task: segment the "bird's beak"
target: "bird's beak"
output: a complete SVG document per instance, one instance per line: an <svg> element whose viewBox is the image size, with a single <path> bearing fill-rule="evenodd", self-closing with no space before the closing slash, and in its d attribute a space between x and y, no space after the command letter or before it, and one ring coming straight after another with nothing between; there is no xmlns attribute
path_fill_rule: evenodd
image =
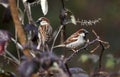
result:
<svg viewBox="0 0 120 77"><path fill-rule="evenodd" d="M36 24L39 24L39 21L37 19Z"/></svg>
<svg viewBox="0 0 120 77"><path fill-rule="evenodd" d="M86 29L85 34L89 34L89 33Z"/></svg>
<svg viewBox="0 0 120 77"><path fill-rule="evenodd" d="M38 24L42 21L39 20L37 20L36 23Z"/></svg>

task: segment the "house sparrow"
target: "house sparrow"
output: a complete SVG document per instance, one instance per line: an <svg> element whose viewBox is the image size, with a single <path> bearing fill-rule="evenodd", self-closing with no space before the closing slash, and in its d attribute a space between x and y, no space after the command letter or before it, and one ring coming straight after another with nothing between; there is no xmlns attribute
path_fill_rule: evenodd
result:
<svg viewBox="0 0 120 77"><path fill-rule="evenodd" d="M70 36L63 44L55 46L54 48L59 47L64 47L72 49L74 51L78 48L84 46L87 41L86 36L87 33L88 35L88 31L84 29L79 29L79 30Z"/></svg>
<svg viewBox="0 0 120 77"><path fill-rule="evenodd" d="M38 32L39 43L37 48L38 50L40 47L41 44L42 44L44 46L46 42L49 42L51 38L52 34L52 25L51 27L50 23L48 19L44 17L41 17L35 22L39 23ZM41 43L40 45L40 41Z"/></svg>

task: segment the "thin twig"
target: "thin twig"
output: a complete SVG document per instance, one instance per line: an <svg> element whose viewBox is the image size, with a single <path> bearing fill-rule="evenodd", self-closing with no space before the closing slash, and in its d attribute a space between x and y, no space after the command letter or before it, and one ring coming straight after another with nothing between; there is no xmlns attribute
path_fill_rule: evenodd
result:
<svg viewBox="0 0 120 77"><path fill-rule="evenodd" d="M72 77L72 75L67 64L68 63L64 63L67 71L69 75L69 77Z"/></svg>
<svg viewBox="0 0 120 77"><path fill-rule="evenodd" d="M18 48L17 44L15 44L16 46L17 55L20 62L20 52ZM17 36L17 29L15 29L15 37L16 43L18 41Z"/></svg>
<svg viewBox="0 0 120 77"><path fill-rule="evenodd" d="M61 30L61 36L60 40L61 40L60 42L62 45L66 37L66 31L65 33L66 27L67 26L63 26L63 28Z"/></svg>
<svg viewBox="0 0 120 77"><path fill-rule="evenodd" d="M65 10L65 7L64 0L61 0L63 10L64 8Z"/></svg>
<svg viewBox="0 0 120 77"><path fill-rule="evenodd" d="M31 12L31 8L30 4L25 2L22 0L24 5L25 11L27 14L29 24L34 24L32 25L37 26L35 22L33 20Z"/></svg>
<svg viewBox="0 0 120 77"><path fill-rule="evenodd" d="M92 53L96 51L100 46L101 45L97 45L94 49L89 52Z"/></svg>
<svg viewBox="0 0 120 77"><path fill-rule="evenodd" d="M5 58L14 63L17 65L19 65L16 61L11 58L7 56L4 56Z"/></svg>
<svg viewBox="0 0 120 77"><path fill-rule="evenodd" d="M33 18L32 20L31 9L30 4L26 3L27 2L23 2L25 8L25 12L26 11L29 23L30 24L32 24Z"/></svg>
<svg viewBox="0 0 120 77"><path fill-rule="evenodd" d="M73 58L71 57L75 57L73 56L76 55L78 52L83 50L87 48L89 45L94 44L97 40L98 42L98 38L96 38L96 39L92 41L87 43L81 48L77 50L75 51L77 52L72 53L69 57L65 59L65 63Z"/></svg>
<svg viewBox="0 0 120 77"><path fill-rule="evenodd" d="M101 18L97 18L99 19L91 20L79 20L79 18L76 22L79 24L87 26L95 25L95 24L100 22L101 20Z"/></svg>
<svg viewBox="0 0 120 77"><path fill-rule="evenodd" d="M99 42L103 49L103 47L105 48L104 49L109 47L109 43L104 41L100 40L100 38L94 30L92 30L92 31L96 37L96 39L90 42L87 42L84 47L83 47L79 49L75 51L77 52L72 53L69 57L65 59L65 63L70 60L73 59L71 58L75 56L73 55L76 55L78 52L84 50L82 49L86 49L89 45L96 43L94 42ZM107 47L105 47L103 45L103 44L107 44ZM100 64L101 62L101 58L100 60ZM101 66L101 64L99 66L100 68ZM103 54L102 51L101 54ZM98 47L97 46L97 48L98 48ZM101 55L101 57L102 57L102 56Z"/></svg>
<svg viewBox="0 0 120 77"><path fill-rule="evenodd" d="M20 63L20 61L8 51L6 49L6 53L19 65Z"/></svg>
<svg viewBox="0 0 120 77"><path fill-rule="evenodd" d="M25 33L21 23L19 19L18 10L18 8L16 6L16 1L14 0L9 0L10 8L13 19L15 26L15 30L17 27L17 33L20 43L24 46L26 43L27 42ZM23 52L23 54L29 58L30 60L32 57L28 49L25 49Z"/></svg>
<svg viewBox="0 0 120 77"><path fill-rule="evenodd" d="M24 49L22 45L19 43L13 38L10 39L17 45L17 47L21 50L23 50Z"/></svg>
<svg viewBox="0 0 120 77"><path fill-rule="evenodd" d="M51 48L51 53L53 51L54 45L59 34L63 27L63 25L61 25L53 41Z"/></svg>
<svg viewBox="0 0 120 77"><path fill-rule="evenodd" d="M102 59L105 48L101 42L98 43L100 44L102 48L101 52L99 56L99 65L98 69L100 72L102 65Z"/></svg>
<svg viewBox="0 0 120 77"><path fill-rule="evenodd" d="M100 72L102 65L102 60L103 54L105 49L109 48L109 46L110 46L108 42L103 41L99 39L98 40L98 41L100 45L102 48L99 58L99 67L98 68ZM93 30L91 31L96 35L94 36L98 37L97 33ZM106 44L107 46L106 47L102 44Z"/></svg>

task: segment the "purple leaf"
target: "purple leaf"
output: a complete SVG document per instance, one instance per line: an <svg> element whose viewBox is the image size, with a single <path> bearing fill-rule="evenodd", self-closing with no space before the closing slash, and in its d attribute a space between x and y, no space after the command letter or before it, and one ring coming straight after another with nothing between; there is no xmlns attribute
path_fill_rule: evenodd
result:
<svg viewBox="0 0 120 77"><path fill-rule="evenodd" d="M32 41L36 42L38 38L38 28L32 24L26 24L25 26L25 30L27 33L27 35L31 35L30 36ZM32 34L30 34L30 33L31 33Z"/></svg>
<svg viewBox="0 0 120 77"><path fill-rule="evenodd" d="M21 76L22 77L29 77L33 74L37 73L39 69L39 62L35 61L37 60L31 59L33 60L26 60L21 63L18 70L19 70L19 72Z"/></svg>
<svg viewBox="0 0 120 77"><path fill-rule="evenodd" d="M71 68L69 69L72 75L72 77L89 77L88 73L87 75L86 73L83 69L78 67L73 67L75 68Z"/></svg>

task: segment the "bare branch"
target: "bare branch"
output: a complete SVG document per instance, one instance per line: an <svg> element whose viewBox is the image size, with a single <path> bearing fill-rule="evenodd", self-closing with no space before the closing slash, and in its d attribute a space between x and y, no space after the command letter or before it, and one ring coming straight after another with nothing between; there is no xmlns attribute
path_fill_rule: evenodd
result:
<svg viewBox="0 0 120 77"><path fill-rule="evenodd" d="M17 33L20 43L24 46L26 43L27 42L24 30L23 31L22 25L19 19L18 14L18 9L17 9L15 0L9 0L10 8L13 19L15 25L15 29L17 29ZM24 55L28 57L28 58L32 58L32 57L29 51L27 49L23 51Z"/></svg>
<svg viewBox="0 0 120 77"><path fill-rule="evenodd" d="M63 44L64 41L66 37L66 31L65 33L66 27L67 26L63 26L62 30L61 31L60 43Z"/></svg>
<svg viewBox="0 0 120 77"><path fill-rule="evenodd" d="M14 62L18 64L19 66L20 63L21 62L8 51L7 50L5 51L14 61Z"/></svg>
<svg viewBox="0 0 120 77"><path fill-rule="evenodd" d="M31 8L30 3L27 3L22 0L24 5L25 10L24 11L26 12L28 19L29 24L34 24L32 25L36 26L36 24L33 19L32 16L31 12Z"/></svg>
<svg viewBox="0 0 120 77"><path fill-rule="evenodd" d="M99 56L99 65L98 69L100 72L102 65L102 59L105 48L101 42L98 43L100 44L102 48L101 52Z"/></svg>
<svg viewBox="0 0 120 77"><path fill-rule="evenodd" d="M98 38L96 38L96 39L92 41L85 44L84 47L81 48L75 51L74 50L74 54L73 52L69 57L65 59L65 63L70 60L73 59L71 58L75 56L73 55L75 55L80 51L84 50L85 49L90 45L96 43L94 42L98 41Z"/></svg>
<svg viewBox="0 0 120 77"><path fill-rule="evenodd" d="M54 45L59 34L63 27L63 25L61 25L53 41L51 49L51 53L53 51Z"/></svg>
<svg viewBox="0 0 120 77"><path fill-rule="evenodd" d="M5 55L4 54L5 59L7 59L12 62L13 62L13 64L19 65L16 61L9 57Z"/></svg>
<svg viewBox="0 0 120 77"><path fill-rule="evenodd" d="M100 38L94 30L92 30L92 31L96 37L96 39L90 42L88 42L81 48L77 50L73 53L67 58L65 59L65 63L70 60L73 59L71 58L75 56L73 55L75 55L79 52L85 49L90 45L94 44L95 42L99 42L103 49L101 50L104 51L103 50L108 48L110 46L109 43L104 41L100 40ZM93 50L95 50L100 46L98 46ZM107 46L106 47L102 44L106 44ZM102 51L101 54L101 58L102 56L103 52ZM100 64L101 63L101 59L100 60ZM101 66L101 64L99 66L100 68Z"/></svg>

